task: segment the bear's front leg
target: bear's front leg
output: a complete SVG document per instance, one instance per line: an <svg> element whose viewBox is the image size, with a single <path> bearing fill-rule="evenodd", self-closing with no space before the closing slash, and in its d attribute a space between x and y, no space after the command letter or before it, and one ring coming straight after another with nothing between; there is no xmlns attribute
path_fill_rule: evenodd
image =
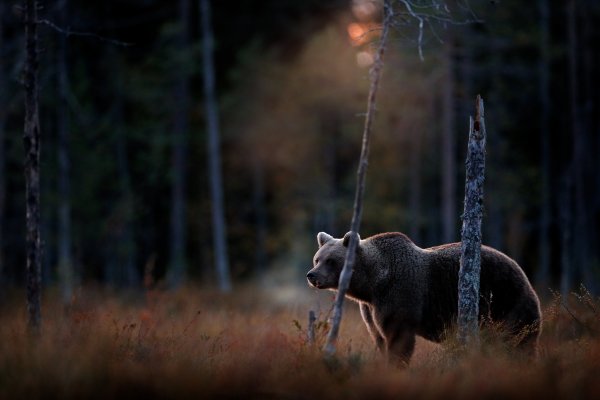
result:
<svg viewBox="0 0 600 400"><path fill-rule="evenodd" d="M359 306L362 318L365 324L370 335L373 339L376 344L377 348L383 353L386 351L385 340L379 331L379 330L375 324L372 310L370 305L364 303L360 303Z"/></svg>

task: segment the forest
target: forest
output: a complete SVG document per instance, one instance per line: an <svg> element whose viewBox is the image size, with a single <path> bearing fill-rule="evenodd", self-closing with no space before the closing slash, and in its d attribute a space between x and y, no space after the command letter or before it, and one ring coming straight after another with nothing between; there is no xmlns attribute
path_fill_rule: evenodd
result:
<svg viewBox="0 0 600 400"><path fill-rule="evenodd" d="M330 325L332 293L309 288L305 275L312 267L319 231L341 238L350 228L367 103L382 29L383 0L173 1L141 0L90 2L0 0L0 398L111 397L130 395L277 398L518 397L588 398L600 395L600 299L600 96L596 90L600 82L600 2L589 0L388 0L394 12L384 55L373 124L360 235L363 239L382 232L404 232L421 249L461 240L469 118L474 115L477 95L484 97L487 133L482 232L483 243L508 255L520 265L541 299L543 320L539 359L532 363L505 347L494 329L481 331L483 350L462 354L452 339L437 345L419 337L412 363L405 369L390 368L376 351L354 302L346 303L335 360L324 359L320 351ZM39 138L39 215L30 212L31 140L27 137L30 71L36 65ZM37 216L41 311L40 332L28 335L28 298L31 220ZM31 62L26 29L37 29L37 61ZM309 341L308 311L316 312L315 328ZM38 16L28 21L30 2Z"/></svg>

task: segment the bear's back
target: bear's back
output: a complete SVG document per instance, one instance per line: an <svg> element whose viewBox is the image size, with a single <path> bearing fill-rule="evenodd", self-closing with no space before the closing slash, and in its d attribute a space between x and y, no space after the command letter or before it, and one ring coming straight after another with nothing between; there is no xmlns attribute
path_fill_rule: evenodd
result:
<svg viewBox="0 0 600 400"><path fill-rule="evenodd" d="M438 341L442 339L445 332L456 320L458 304L458 275L461 254L460 243L452 243L423 250L428 254L428 267L427 288L424 295L420 334L427 339ZM517 263L501 252L487 246L481 246L481 265L479 314L481 318L497 321L506 319L507 315L513 311L524 298L531 299L532 307L535 308L536 296L525 275Z"/></svg>

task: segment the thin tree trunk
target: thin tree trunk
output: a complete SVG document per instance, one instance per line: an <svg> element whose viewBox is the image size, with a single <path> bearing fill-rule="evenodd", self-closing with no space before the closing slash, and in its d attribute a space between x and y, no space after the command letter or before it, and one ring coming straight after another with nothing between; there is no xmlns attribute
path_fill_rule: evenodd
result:
<svg viewBox="0 0 600 400"><path fill-rule="evenodd" d="M486 199L486 224L485 228L486 236L486 242L496 249L504 249L506 245L506 221L509 219L508 214L510 212L501 206L505 203L504 197L499 185L492 185L489 189L488 195ZM491 53L489 66L492 79L492 87L497 88L502 87L502 70L501 66L506 64L504 53L501 48L501 41L498 39L491 40L489 44ZM495 151L491 153L487 160L489 168L489 173L488 177L491 181L500 182L501 173L504 169L505 165L504 147L505 139L497 133L495 136ZM490 90L490 104L504 104L501 98L500 90Z"/></svg>
<svg viewBox="0 0 600 400"><path fill-rule="evenodd" d="M58 154L58 195L59 199L58 220L58 267L59 279L63 304L68 304L71 300L73 288L73 273L71 243L70 183L69 131L70 127L67 100L68 87L67 58L67 36L61 33L58 36L57 72L58 78L58 90L59 100L57 108L57 124L58 138L57 142ZM66 26L68 0L61 0L58 5L59 11L59 18L61 26Z"/></svg>
<svg viewBox="0 0 600 400"><path fill-rule="evenodd" d="M589 183L593 186L593 192L592 201L590 202L592 217L590 218L594 235L589 243L598 243L600 240L600 225L598 222L600 218L600 157L597 156L600 154L600 99L597 95L597 88L591 85L589 89L595 96L590 117L590 132L591 138L595 138L595 143L590 143L589 149L591 160L590 168L593 176ZM590 73L594 81L596 86L600 83L597 72L600 67L600 60L597 56L597 36L589 39L588 44L590 53L597 57L592 58L592 63L590 67ZM591 20L588 24L592 24L589 29L591 35L597 34L598 30L595 24L596 19L592 16L595 14L586 13ZM594 246L593 262L596 266L600 265L600 247ZM597 290L596 295L600 292L600 283L596 287Z"/></svg>
<svg viewBox="0 0 600 400"><path fill-rule="evenodd" d="M40 151L40 129L38 107L38 83L37 78L38 66L37 32L37 2L33 0L26 0L24 9L25 21L26 58L24 79L25 93L25 117L23 141L25 150L26 214L26 266L28 325L30 333L39 335L41 328L41 251L40 228L40 173L39 169Z"/></svg>
<svg viewBox="0 0 600 400"><path fill-rule="evenodd" d="M390 26L392 21L393 13L390 0L384 0L383 15L383 24L381 38L370 73L371 83L369 92L367 110L364 127L361 152L357 174L357 182L353 214L350 231L350 238L343 268L340 275L338 289L335 300L331 320L331 329L328 334L324 350L329 355L334 355L342 316L344 298L349 286L358 245L360 224L367 166L368 165L369 145L376 104L376 97L383 65L383 58Z"/></svg>
<svg viewBox="0 0 600 400"><path fill-rule="evenodd" d="M117 260L123 272L121 278L122 283L129 287L135 287L139 286L141 279L140 273L136 268L135 262L136 256L136 249L134 237L134 213L135 203L131 180L131 176L127 151L127 142L124 115L123 82L122 84L121 67L115 74L116 88L117 92L115 96L116 116L115 120L116 124L116 144L117 166L120 188L119 211L118 213L122 221L118 231L116 247L117 251ZM116 66L120 67L120 63L116 62Z"/></svg>
<svg viewBox="0 0 600 400"><path fill-rule="evenodd" d="M253 197L255 217L256 237L255 270L255 275L259 276L262 279L266 270L267 259L266 252L267 228L267 215L265 201L265 186L264 167L261 161L255 158L254 165L254 195Z"/></svg>
<svg viewBox="0 0 600 400"><path fill-rule="evenodd" d="M456 235L456 219L457 219L455 194L456 192L456 172L454 122L455 121L454 102L454 73L453 50L453 41L449 38L444 47L444 53L445 73L443 85L443 110L442 133L442 219L443 226L442 231L443 236L442 241L446 243L455 241Z"/></svg>
<svg viewBox="0 0 600 400"><path fill-rule="evenodd" d="M176 83L175 94L177 105L175 109L173 139L173 156L171 227L170 260L170 268L168 276L169 285L172 289L178 287L184 282L185 268L186 237L185 210L187 149L189 94L189 80L187 72L187 67L182 65L176 73L178 78ZM189 38L189 26L188 22L189 0L179 0L180 31L179 44L179 49L182 53L187 50Z"/></svg>
<svg viewBox="0 0 600 400"><path fill-rule="evenodd" d="M133 224L134 200L129 169L129 164L127 158L127 152L125 136L125 132L122 126L118 129L117 148L117 156L119 180L121 191L121 201L123 226L121 227L117 245L118 247L118 259L123 271L123 283L130 287L139 285L141 281L140 274L136 269L135 262L136 249L133 234Z"/></svg>
<svg viewBox="0 0 600 400"><path fill-rule="evenodd" d="M542 183L541 196L541 206L540 223L539 246L540 257L536 283L540 288L544 289L548 286L550 270L550 249L549 238L550 216L551 207L550 202L550 141L549 118L550 103L549 94L549 11L548 0L538 0L538 4L540 13L540 48L539 71L540 115L541 172Z"/></svg>
<svg viewBox="0 0 600 400"><path fill-rule="evenodd" d="M572 166L574 193L574 217L573 242L574 250L572 254L577 277L584 279L585 283L591 282L588 265L588 248L587 243L589 239L586 230L587 211L584 193L584 178L583 173L585 138L581 123L581 118L579 106L579 86L577 57L578 53L578 46L576 12L576 0L568 0L566 18L568 42L568 59L569 95L571 128L573 140Z"/></svg>
<svg viewBox="0 0 600 400"><path fill-rule="evenodd" d="M2 57L0 60L0 290L4 282L4 238L3 234L4 230L5 192L6 188L5 183L5 127L7 103L8 100L6 95L7 91L6 76L5 71L4 60ZM3 1L0 5L0 54L3 54L4 46L4 27L2 17L4 15L5 7Z"/></svg>
<svg viewBox="0 0 600 400"><path fill-rule="evenodd" d="M561 262L560 285L561 294L565 300L571 289L573 281L573 272L572 255L574 251L572 247L572 192L571 171L567 171L562 178L561 185L561 189L559 193L559 207L561 231L560 239L561 255Z"/></svg>
<svg viewBox="0 0 600 400"><path fill-rule="evenodd" d="M478 331L480 272L480 257L482 236L481 231L483 212L483 188L485 168L485 155L486 133L484 119L484 108L483 101L479 95L477 99L475 121L470 117L470 126L466 170L465 196L463 218L460 266L458 284L458 339L461 344L477 346L479 342Z"/></svg>
<svg viewBox="0 0 600 400"><path fill-rule="evenodd" d="M221 172L219 132L218 107L215 90L215 77L213 55L214 42L211 21L210 0L200 0L200 4L203 39L203 67L206 115L208 139L208 165L212 206L212 215L214 250L214 258L220 291L227 292L231 291L231 284L226 237L226 225L224 211L223 186Z"/></svg>
<svg viewBox="0 0 600 400"><path fill-rule="evenodd" d="M409 235L415 243L421 244L421 205L422 199L421 186L422 188L421 179L422 175L421 166L421 147L422 141L421 132L417 129L410 129L410 139L411 147L409 159L410 168L409 169L409 197L408 202L409 210Z"/></svg>
<svg viewBox="0 0 600 400"><path fill-rule="evenodd" d="M340 126L339 119L336 114L334 117L323 116L326 122L322 127L322 131L327 133L323 135L326 143L325 143L323 155L326 170L325 177L326 181L325 195L326 201L323 201L322 193L317 202L323 209L324 218L323 225L326 232L336 232L336 223L337 185L337 172L336 174L338 160L337 153L337 149L339 144ZM327 110L328 114L331 110Z"/></svg>
<svg viewBox="0 0 600 400"><path fill-rule="evenodd" d="M593 222L595 213L593 200L595 195L593 186L589 184L597 173L593 168L593 164L598 155L593 152L594 137L592 133L594 129L594 98L596 91L593 78L595 74L594 65L594 59L597 49L593 47L594 39L592 22L593 14L592 4L588 1L583 3L581 13L583 32L583 51L582 63L583 71L583 119L585 128L582 133L584 142L582 159L583 170L584 194L586 213L584 223L585 256L587 264L584 271L584 285L593 294L597 294L599 288L593 270L600 260L590 243L597 243L598 225Z"/></svg>

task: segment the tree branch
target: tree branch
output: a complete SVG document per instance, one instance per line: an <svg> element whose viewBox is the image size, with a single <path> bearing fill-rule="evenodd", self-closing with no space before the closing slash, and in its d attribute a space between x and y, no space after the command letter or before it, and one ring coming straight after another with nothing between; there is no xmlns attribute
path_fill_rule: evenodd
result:
<svg viewBox="0 0 600 400"><path fill-rule="evenodd" d="M418 20L419 24L418 44L418 48L419 56L421 61L425 61L424 60L422 49L423 27L423 17L413 11L412 7L410 2L406 0L400 0L405 6L409 14L414 18Z"/></svg>
<svg viewBox="0 0 600 400"><path fill-rule="evenodd" d="M467 3L458 5L460 9L469 14L469 18L458 20L453 19L450 11L446 4L442 2L433 1L429 3L423 3L406 0L398 0L403 4L406 11L401 11L394 14L394 18L393 25L397 27L403 24L409 24L411 19L417 21L418 27L417 45L420 60L424 61L423 51L424 31L424 24L428 23L434 36L442 43L444 43L433 28L433 22L455 25L465 25L473 23L479 23L483 21L478 18Z"/></svg>
<svg viewBox="0 0 600 400"><path fill-rule="evenodd" d="M89 37L105 42L115 45L126 47L133 46L134 44L113 39L102 36L94 33L88 32L82 32L72 31L68 29L61 28L54 23L46 19L38 19L37 22L39 24L43 24L51 28L60 33L64 34L67 38L70 36L74 36Z"/></svg>

